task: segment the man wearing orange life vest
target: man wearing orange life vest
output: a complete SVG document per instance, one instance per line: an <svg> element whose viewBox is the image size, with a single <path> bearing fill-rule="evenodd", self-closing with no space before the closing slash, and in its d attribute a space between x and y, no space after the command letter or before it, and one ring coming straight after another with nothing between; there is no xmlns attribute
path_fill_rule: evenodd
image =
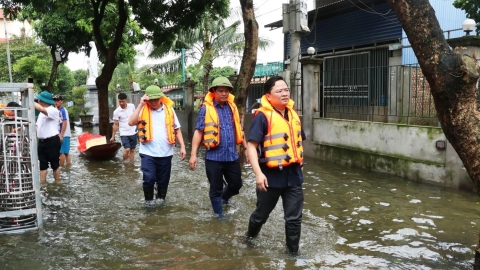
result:
<svg viewBox="0 0 480 270"><path fill-rule="evenodd" d="M146 88L145 95L141 98L140 103L127 121L130 126L138 125L138 137L140 141L139 153L141 158L141 167L143 174L143 188L146 205L149 206L153 204L154 190L155 184L157 184L157 200L159 204L163 203L165 199L170 179L172 158L174 151L173 149L176 139L180 145L180 159L182 160L186 157L186 152L182 134L180 130L180 124L172 107L174 102L164 95L160 88L154 84Z"/></svg>
<svg viewBox="0 0 480 270"><path fill-rule="evenodd" d="M242 184L239 156L236 149L236 144L242 144L246 147L244 139L243 129L240 122L238 110L234 102L234 96L230 93L234 88L226 77L218 77L213 81L208 93L205 98L205 102L200 109L192 142L191 157L189 163L191 169L194 170L197 166L198 162L197 153L200 144L204 145L206 149L205 162L206 172L210 187L209 195L214 213L220 218L224 218L222 204L228 205L231 197L238 194ZM224 178L226 184L224 187Z"/></svg>
<svg viewBox="0 0 480 270"><path fill-rule="evenodd" d="M252 168L256 177L256 191L257 199L256 208L250 217L246 237L247 243L258 235L263 225L267 220L271 212L275 207L280 197L282 198L284 212L287 252L294 254L298 253L299 245L304 197L302 189L303 177L303 151L302 142L305 138L301 125L299 116L293 108L294 101L290 99L290 93L287 85L281 76L276 76L267 80L264 86L264 94L261 100L262 107L257 110L250 129L248 144L248 154Z"/></svg>

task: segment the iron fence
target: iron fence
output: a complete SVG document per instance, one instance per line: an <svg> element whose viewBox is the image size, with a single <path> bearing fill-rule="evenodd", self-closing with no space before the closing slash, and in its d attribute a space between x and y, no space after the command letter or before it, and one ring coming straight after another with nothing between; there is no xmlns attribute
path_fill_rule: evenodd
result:
<svg viewBox="0 0 480 270"><path fill-rule="evenodd" d="M319 98L321 117L367 121L401 123L415 125L421 125L438 126L437 116L429 86L418 65L386 66L370 68L361 68L324 70L321 78Z"/></svg>

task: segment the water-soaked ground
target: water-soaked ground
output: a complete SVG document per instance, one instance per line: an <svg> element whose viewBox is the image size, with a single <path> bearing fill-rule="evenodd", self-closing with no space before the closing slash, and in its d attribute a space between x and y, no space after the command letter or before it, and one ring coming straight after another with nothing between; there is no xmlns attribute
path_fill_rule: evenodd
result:
<svg viewBox="0 0 480 270"><path fill-rule="evenodd" d="M244 188L233 200L234 205L227 208L228 221L221 221L214 217L208 196L208 186L202 161L194 173L188 169L188 160L180 162L176 152L170 186L165 204L151 208L144 208L139 155L133 164L123 164L120 151L114 160L102 162L88 160L80 156L75 146L77 141L72 138L72 167L61 171L62 184L51 183L42 186L44 218L44 229L21 234L0 235L0 269L397 269L468 269L473 259L473 252L478 236L480 199L477 194L455 191L409 181L387 175L347 168L311 159L306 159L304 192L305 198L300 255L295 257L284 253L284 223L281 203L279 203L252 246L245 245L243 239L249 216L255 207L255 178L249 166L243 169ZM74 136L79 135L82 129L77 127Z"/></svg>

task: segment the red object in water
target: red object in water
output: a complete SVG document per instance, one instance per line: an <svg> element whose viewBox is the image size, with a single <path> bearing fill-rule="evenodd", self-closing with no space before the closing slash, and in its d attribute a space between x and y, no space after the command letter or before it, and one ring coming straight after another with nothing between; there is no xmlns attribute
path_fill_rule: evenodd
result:
<svg viewBox="0 0 480 270"><path fill-rule="evenodd" d="M88 132L85 132L79 135L77 139L79 143L78 148L79 152L92 159L105 160L114 158L118 151L121 147L121 144L117 142L104 144L90 147L91 148L86 149L86 142L91 139L102 137L101 135L92 134Z"/></svg>
<svg viewBox="0 0 480 270"><path fill-rule="evenodd" d="M102 160L111 159L116 155L118 151L121 147L121 144L117 142L113 142L115 143L110 143L101 145L93 146L89 148L82 152L80 153L82 153L88 157L94 159Z"/></svg>

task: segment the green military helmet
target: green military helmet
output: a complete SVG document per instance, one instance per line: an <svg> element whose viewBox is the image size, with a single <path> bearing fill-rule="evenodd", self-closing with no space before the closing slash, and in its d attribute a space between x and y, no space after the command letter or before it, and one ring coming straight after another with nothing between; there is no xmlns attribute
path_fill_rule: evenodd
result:
<svg viewBox="0 0 480 270"><path fill-rule="evenodd" d="M229 87L231 92L232 89L233 91L233 87L232 85L228 79L229 78L223 77L216 77L218 78L214 79L209 89L210 92L213 92L215 87L223 86L225 87Z"/></svg>
<svg viewBox="0 0 480 270"><path fill-rule="evenodd" d="M149 98L150 100L162 98L165 95L159 87L155 85L151 85L146 88L145 93Z"/></svg>

